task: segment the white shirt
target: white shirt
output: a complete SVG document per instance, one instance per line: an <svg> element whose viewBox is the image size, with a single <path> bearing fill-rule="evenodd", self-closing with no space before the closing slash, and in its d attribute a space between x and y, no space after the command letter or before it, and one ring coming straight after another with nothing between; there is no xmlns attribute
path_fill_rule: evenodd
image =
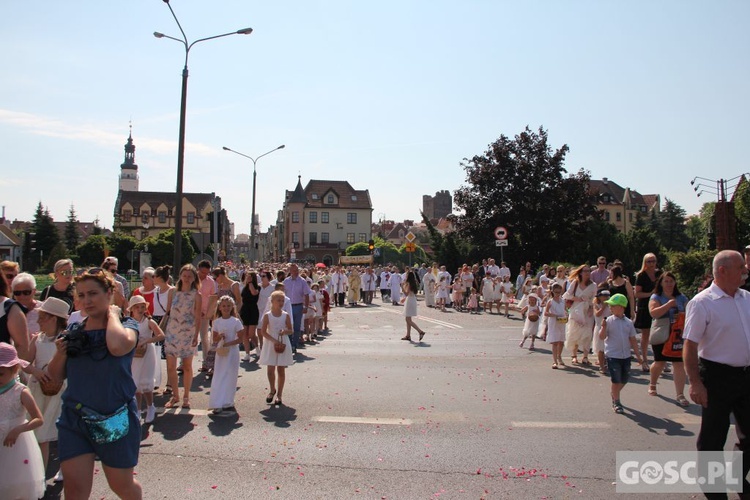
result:
<svg viewBox="0 0 750 500"><path fill-rule="evenodd" d="M496 265L492 265L487 267L486 274L491 276L494 277L499 277L500 275L500 268ZM508 276L510 276L510 273L508 273Z"/></svg>
<svg viewBox="0 0 750 500"><path fill-rule="evenodd" d="M687 305L683 338L698 343L698 356L711 361L737 367L750 366L750 292L740 289L736 291L734 297L728 295L713 282L710 287L697 294Z"/></svg>
<svg viewBox="0 0 750 500"><path fill-rule="evenodd" d="M501 278L505 276L511 277L511 273L510 269L506 266L507 267L500 267L498 271L498 276Z"/></svg>

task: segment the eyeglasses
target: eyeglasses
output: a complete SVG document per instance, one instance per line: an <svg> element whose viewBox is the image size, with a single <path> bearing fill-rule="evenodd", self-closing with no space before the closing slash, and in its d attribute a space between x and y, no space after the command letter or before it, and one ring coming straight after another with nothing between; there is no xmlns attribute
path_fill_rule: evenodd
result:
<svg viewBox="0 0 750 500"><path fill-rule="evenodd" d="M67 271L61 271L59 274L62 276L71 276L73 275L73 271L69 270L65 270Z"/></svg>
<svg viewBox="0 0 750 500"><path fill-rule="evenodd" d="M23 295L24 296L28 296L32 294L34 292L31 290L14 290L13 293L14 296L19 296Z"/></svg>

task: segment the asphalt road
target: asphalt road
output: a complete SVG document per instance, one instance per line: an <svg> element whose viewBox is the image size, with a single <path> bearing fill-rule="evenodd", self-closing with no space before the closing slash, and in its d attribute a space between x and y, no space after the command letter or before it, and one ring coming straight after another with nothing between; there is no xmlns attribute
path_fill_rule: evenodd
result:
<svg viewBox="0 0 750 500"><path fill-rule="evenodd" d="M420 305L419 325L428 332L422 343L400 341L405 332L403 308L376 302L370 307L333 308L329 321L330 333L297 354L297 362L288 369L283 407L271 407L264 402L268 387L264 367L242 362L236 400L238 417L216 417L207 415L209 386L202 375L195 379L191 410L161 410L153 425L145 426L137 477L144 487L144 498L326 498L402 499L421 498L608 498L615 494L615 452L619 450L693 450L701 414L695 404L686 409L676 406L671 379L661 379L658 397L647 396L647 377L638 373L623 392L624 416L611 412L608 378L598 374L595 366L552 370L549 346L539 341L535 352L518 348L522 323L517 315L510 319L496 315L434 311ZM97 469L92 498L114 498L101 471ZM55 498L60 486L49 490L48 498ZM156 403L161 406L168 398L159 395Z"/></svg>

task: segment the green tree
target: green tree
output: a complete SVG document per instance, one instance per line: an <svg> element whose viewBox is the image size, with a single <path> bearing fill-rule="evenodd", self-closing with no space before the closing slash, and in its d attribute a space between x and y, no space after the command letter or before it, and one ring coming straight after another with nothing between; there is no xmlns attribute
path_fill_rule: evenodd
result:
<svg viewBox="0 0 750 500"><path fill-rule="evenodd" d="M627 249L626 255L621 259L625 265L625 269L626 273L631 275L641 269L643 256L648 253L655 253L660 266L665 262L664 257L665 253L660 244L658 234L649 227L651 226L647 226L640 229L634 229L627 233L625 240Z"/></svg>
<svg viewBox="0 0 750 500"><path fill-rule="evenodd" d="M347 247L345 251L347 256L356 256L369 255L370 253L368 243L364 242L358 242Z"/></svg>
<svg viewBox="0 0 750 500"><path fill-rule="evenodd" d="M69 211L68 218L66 222L64 238L65 238L65 245L69 254L73 254L80 242L80 239L78 229L78 221L74 206L71 204Z"/></svg>
<svg viewBox="0 0 750 500"><path fill-rule="evenodd" d="M700 251L709 249L708 228L705 220L699 215L692 215L687 218L685 226L686 234L689 240L690 249Z"/></svg>
<svg viewBox="0 0 750 500"><path fill-rule="evenodd" d="M99 266L105 257L105 251L107 247L107 241L105 236L92 234L82 243L76 248L76 253L78 257L78 262L76 263L86 266Z"/></svg>
<svg viewBox="0 0 750 500"><path fill-rule="evenodd" d="M59 241L52 249L49 254L50 255L45 255L46 264L45 265L46 269L54 269L54 264L59 260L69 258L70 253L68 252L67 248L63 242Z"/></svg>
<svg viewBox="0 0 750 500"><path fill-rule="evenodd" d="M135 249L137 241L134 237L120 232L116 232L106 236L107 247L109 250L109 255L117 258L119 262L119 267L121 271L124 269L129 269L131 261L129 252Z"/></svg>
<svg viewBox="0 0 750 500"><path fill-rule="evenodd" d="M576 240L573 245L566 250L566 255L559 256L577 265L584 263L594 264L599 256L603 255L610 261L617 259L622 260L628 254L628 250L624 235L616 227L597 216L590 219L581 226L582 232L581 237Z"/></svg>
<svg viewBox="0 0 750 500"><path fill-rule="evenodd" d="M688 297L694 296L697 292L699 287L704 283L706 276L710 275L713 258L716 253L716 250L704 250L685 253L681 252L673 252L668 255L668 261L666 267L676 274L679 290Z"/></svg>
<svg viewBox="0 0 750 500"><path fill-rule="evenodd" d="M511 139L503 135L491 145L483 155L477 155L461 164L465 171L467 184L462 186L455 192L454 203L463 213L455 217L458 233L473 245L489 252L494 248L494 227L505 226L510 232L510 243L517 253L534 262L551 261L580 237L582 224L596 213L589 191L589 174L582 170L570 176L564 167L565 157L569 149L567 145L553 151L548 144L548 133L541 126L537 133L526 127L524 131Z"/></svg>
<svg viewBox="0 0 750 500"><path fill-rule="evenodd" d="M427 228L428 232L430 245L433 253L432 257L436 260L440 261L439 257L441 253L443 247L444 241L444 237L434 226L426 216L424 212L420 211L420 215Z"/></svg>
<svg viewBox="0 0 750 500"><path fill-rule="evenodd" d="M38 266L43 266L53 249L60 240L59 234L47 207L43 207L41 200L36 209L30 232L34 234L33 240L36 242L32 245L35 249L31 253L32 270L36 270Z"/></svg>
<svg viewBox="0 0 750 500"><path fill-rule="evenodd" d="M687 233L685 220L686 218L686 211L681 207L666 197L663 208L656 217L657 222L656 227L662 246L666 249L671 251L684 252L688 250L690 246L690 241Z"/></svg>
<svg viewBox="0 0 750 500"><path fill-rule="evenodd" d="M93 221L92 235L101 235L103 231L102 230L98 217Z"/></svg>
<svg viewBox="0 0 750 500"><path fill-rule="evenodd" d="M155 267L165 265L172 265L174 257L174 229L168 229L155 236L151 236L136 243L136 249L143 251L147 247L152 256L152 265ZM190 263L194 260L199 251L193 240L189 230L184 230L182 241L182 264Z"/></svg>
<svg viewBox="0 0 750 500"><path fill-rule="evenodd" d="M750 182L743 179L739 184L737 188L733 199L734 203L735 215L737 223L737 241L746 244L745 242L750 242Z"/></svg>

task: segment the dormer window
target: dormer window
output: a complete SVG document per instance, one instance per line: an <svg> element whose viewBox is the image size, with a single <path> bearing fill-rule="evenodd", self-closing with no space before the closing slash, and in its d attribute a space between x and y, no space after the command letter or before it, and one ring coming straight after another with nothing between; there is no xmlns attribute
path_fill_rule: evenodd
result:
<svg viewBox="0 0 750 500"><path fill-rule="evenodd" d="M357 201L357 197L356 195L352 195L351 198L352 201Z"/></svg>
<svg viewBox="0 0 750 500"><path fill-rule="evenodd" d="M327 197L326 203L329 204L334 204L334 196L333 194L329 194Z"/></svg>
<svg viewBox="0 0 750 500"><path fill-rule="evenodd" d="M318 200L319 198L318 194L314 193L313 194L312 192L311 197L314 200Z"/></svg>

